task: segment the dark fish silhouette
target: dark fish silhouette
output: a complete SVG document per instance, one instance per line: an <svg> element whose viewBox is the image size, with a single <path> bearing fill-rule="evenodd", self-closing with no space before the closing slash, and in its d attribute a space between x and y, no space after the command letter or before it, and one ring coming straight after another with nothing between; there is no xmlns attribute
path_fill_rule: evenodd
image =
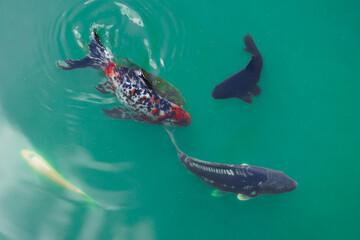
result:
<svg viewBox="0 0 360 240"><path fill-rule="evenodd" d="M246 164L240 165L236 165L213 163L197 159L187 155L178 148L176 141L171 131L165 127L173 143L177 150L178 156L183 165L191 172L207 184L221 191L235 193L239 200L246 200L265 194L274 194L288 192L297 188L297 183L292 179L282 172L266 168L247 165Z"/></svg>
<svg viewBox="0 0 360 240"><path fill-rule="evenodd" d="M214 88L212 95L215 99L224 99L237 97L244 101L248 103L252 103L252 96L257 96L260 94L261 90L257 84L259 81L263 63L263 59L254 42L251 36L247 34L244 39L246 47L244 50L252 55L251 60L245 68L228 78Z"/></svg>

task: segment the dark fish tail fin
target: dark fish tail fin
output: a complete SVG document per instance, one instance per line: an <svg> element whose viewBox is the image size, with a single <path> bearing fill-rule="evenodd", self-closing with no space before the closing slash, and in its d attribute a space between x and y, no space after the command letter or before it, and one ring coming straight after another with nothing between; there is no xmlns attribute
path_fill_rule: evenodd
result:
<svg viewBox="0 0 360 240"><path fill-rule="evenodd" d="M185 154L185 153L180 150L178 146L174 136L172 132L166 127L164 125L164 129L166 130L170 137L172 142L174 145L177 151L177 154L180 161L189 171L193 173L193 172L189 167L188 163L187 163L189 156ZM193 161L198 161L195 159L193 159Z"/></svg>
<svg viewBox="0 0 360 240"><path fill-rule="evenodd" d="M166 127L164 125L164 129L166 130L170 137L172 142L177 150L178 152L182 152L179 148L176 141L174 136L172 132Z"/></svg>
<svg viewBox="0 0 360 240"><path fill-rule="evenodd" d="M67 64L66 65L62 65L58 60L56 64L59 68L65 70L70 70L78 68L84 68L88 67L96 69L100 71L104 71L105 68L108 63L112 62L112 56L106 50L100 40L98 35L94 29L92 33L92 38L89 44L89 51L90 53L85 58L76 60L71 59L67 59L63 61Z"/></svg>
<svg viewBox="0 0 360 240"><path fill-rule="evenodd" d="M244 41L246 48L243 50L255 56L258 55L260 55L260 53L257 48L255 43L251 36L248 34L244 37Z"/></svg>

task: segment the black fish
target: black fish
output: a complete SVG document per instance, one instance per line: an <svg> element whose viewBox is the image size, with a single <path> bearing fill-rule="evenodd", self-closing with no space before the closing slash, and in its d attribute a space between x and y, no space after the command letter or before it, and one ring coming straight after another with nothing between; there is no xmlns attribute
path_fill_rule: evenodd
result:
<svg viewBox="0 0 360 240"><path fill-rule="evenodd" d="M257 96L260 94L261 90L257 84L259 82L263 63L263 59L254 42L251 36L247 34L244 39L246 47L244 50L252 55L251 60L245 68L228 78L214 88L212 95L215 99L224 99L236 97L248 103L252 103L252 96Z"/></svg>
<svg viewBox="0 0 360 240"><path fill-rule="evenodd" d="M274 194L292 191L297 188L297 182L292 179L282 172L266 168L247 165L245 164L241 165L237 165L213 163L197 159L187 155L180 150L172 133L169 129L165 128L177 150L179 159L187 169L207 184L221 191L235 193L240 200L246 200L265 194Z"/></svg>

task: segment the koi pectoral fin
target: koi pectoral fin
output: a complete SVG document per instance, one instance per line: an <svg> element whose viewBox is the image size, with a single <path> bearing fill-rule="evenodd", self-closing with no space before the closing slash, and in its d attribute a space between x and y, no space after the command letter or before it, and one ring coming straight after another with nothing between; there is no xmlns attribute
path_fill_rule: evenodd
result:
<svg viewBox="0 0 360 240"><path fill-rule="evenodd" d="M114 89L110 82L108 81L104 81L106 82L101 83L96 86L95 87L96 90L103 94L114 94Z"/></svg>
<svg viewBox="0 0 360 240"><path fill-rule="evenodd" d="M238 200L242 201L246 201L254 198L255 197L250 197L243 194L237 194L237 196Z"/></svg>
<svg viewBox="0 0 360 240"><path fill-rule="evenodd" d="M140 122L146 123L153 124L153 122L147 119L149 118L145 115L136 113L129 110L120 106L118 106L110 110L104 109L102 109L103 113L108 116L114 118L120 119L127 120L131 119L135 121Z"/></svg>
<svg viewBox="0 0 360 240"><path fill-rule="evenodd" d="M245 93L244 95L237 97L239 98L245 102L251 104L252 102L252 97L249 93Z"/></svg>
<svg viewBox="0 0 360 240"><path fill-rule="evenodd" d="M119 106L110 110L104 109L102 109L103 113L108 116L114 118L127 120L128 119L132 119L131 114L129 110Z"/></svg>
<svg viewBox="0 0 360 240"><path fill-rule="evenodd" d="M70 70L80 68L84 68L92 66L92 61L93 61L88 55L87 57L80 59L75 60L71 59L67 59L63 61L65 62L59 61L56 62L57 67L63 70Z"/></svg>
<svg viewBox="0 0 360 240"><path fill-rule="evenodd" d="M223 191L216 189L212 191L211 194L212 197L221 197L227 194L228 193Z"/></svg>
<svg viewBox="0 0 360 240"><path fill-rule="evenodd" d="M255 85L250 91L249 89L249 93L254 96L256 96L260 95L261 91L260 87L257 85Z"/></svg>

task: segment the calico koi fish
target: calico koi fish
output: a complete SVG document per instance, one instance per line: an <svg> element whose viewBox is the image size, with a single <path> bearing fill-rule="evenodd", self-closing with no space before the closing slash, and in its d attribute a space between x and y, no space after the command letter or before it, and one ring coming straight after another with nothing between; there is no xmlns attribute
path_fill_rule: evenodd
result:
<svg viewBox="0 0 360 240"><path fill-rule="evenodd" d="M136 121L145 123L176 127L187 127L191 122L191 118L188 112L180 106L183 101L176 101L176 98L171 98L172 93L161 88L154 82L160 82L158 77L147 72L133 63L134 67L116 66L111 55L105 48L101 42L98 35L94 29L92 33L92 38L89 44L89 55L82 59L77 60L67 59L65 61L66 65L62 65L58 60L57 65L60 69L67 70L90 67L105 72L107 78L106 82L97 86L96 89L103 94L114 94L123 106L118 106L110 110L103 109L103 112L110 117L121 119L132 119ZM168 89L174 90L171 84L167 84L171 86Z"/></svg>

